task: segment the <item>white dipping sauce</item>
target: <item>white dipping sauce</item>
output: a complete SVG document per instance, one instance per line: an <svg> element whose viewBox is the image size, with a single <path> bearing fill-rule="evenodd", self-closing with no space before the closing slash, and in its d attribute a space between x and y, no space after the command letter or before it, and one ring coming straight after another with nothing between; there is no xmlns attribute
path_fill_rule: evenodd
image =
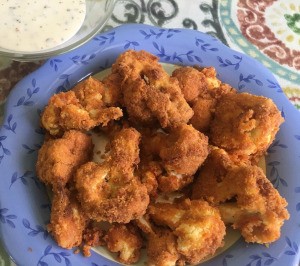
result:
<svg viewBox="0 0 300 266"><path fill-rule="evenodd" d="M86 5L85 0L0 0L0 47L11 50L26 52L35 52L52 48L66 41L75 35L80 28L84 20L86 13Z"/></svg>

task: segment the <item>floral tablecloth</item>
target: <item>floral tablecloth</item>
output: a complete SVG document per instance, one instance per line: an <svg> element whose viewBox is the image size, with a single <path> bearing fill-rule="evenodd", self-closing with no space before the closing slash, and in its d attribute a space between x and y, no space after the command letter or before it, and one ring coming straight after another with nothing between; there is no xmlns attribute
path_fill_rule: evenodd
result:
<svg viewBox="0 0 300 266"><path fill-rule="evenodd" d="M118 0L114 9L113 13L104 30L126 23L140 23L169 28L188 28L198 30L213 35L232 48L250 55L260 61L273 72L279 82L267 86L276 90L282 90L296 108L300 110L300 1L288 0L209 0L205 1L199 0ZM14 62L8 59L0 58L0 126L2 122L5 101L14 85L27 74L39 67L44 62ZM0 265L13 265L1 245L0 247ZM219 64L236 66L240 59L237 58L231 61L227 60ZM2 222L0 213L0 222Z"/></svg>

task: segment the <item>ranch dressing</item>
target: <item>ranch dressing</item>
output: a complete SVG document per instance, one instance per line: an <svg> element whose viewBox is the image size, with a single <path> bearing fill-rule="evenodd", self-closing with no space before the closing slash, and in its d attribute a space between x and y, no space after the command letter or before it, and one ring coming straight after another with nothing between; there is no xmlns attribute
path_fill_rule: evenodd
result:
<svg viewBox="0 0 300 266"><path fill-rule="evenodd" d="M86 14L86 5L85 0L0 0L0 47L5 49L26 52L35 52L52 48L66 41L76 34L83 22Z"/></svg>

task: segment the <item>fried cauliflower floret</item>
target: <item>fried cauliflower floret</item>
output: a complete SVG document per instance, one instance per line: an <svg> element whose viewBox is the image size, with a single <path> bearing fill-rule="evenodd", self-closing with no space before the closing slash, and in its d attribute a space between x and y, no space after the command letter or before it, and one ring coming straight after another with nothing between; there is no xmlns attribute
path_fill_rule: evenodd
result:
<svg viewBox="0 0 300 266"><path fill-rule="evenodd" d="M60 135L65 131L73 129L82 130L88 130L100 124L105 125L112 120L119 119L123 114L121 109L117 107L106 107L102 95L104 92L104 85L98 80L91 77L77 84L71 91L63 92L53 95L50 99L42 114L41 119L42 126L52 135Z"/></svg>
<svg viewBox="0 0 300 266"><path fill-rule="evenodd" d="M82 235L84 230L87 223L87 220L81 209L80 203L77 201L76 196L66 189L55 192L53 197L51 211L50 223L48 226L48 230L51 234L60 247L68 249L75 247L80 245L82 241Z"/></svg>
<svg viewBox="0 0 300 266"><path fill-rule="evenodd" d="M247 242L266 243L270 243L276 240L280 237L280 229L286 219L290 218L286 209L287 203L285 199L281 197L279 193L273 186L259 167L244 163L237 164L233 162L224 150L214 150L209 157L200 171L199 176L193 187L192 199L204 199L216 205L221 204L220 209L226 222L232 223L233 228L240 230L242 235ZM227 202L222 208L222 203L233 199L237 202L232 205L227 205Z"/></svg>
<svg viewBox="0 0 300 266"><path fill-rule="evenodd" d="M254 165L250 167L242 167L233 171L232 175L234 179L243 179L240 177L246 177L246 180L241 180L241 187L244 186L246 188L243 194L236 194L237 201L236 206L241 210L236 213L234 221L232 225L234 229L240 230L243 237L245 238L246 242L253 242L262 244L276 241L280 236L280 231L284 221L289 218L289 214L286 209L287 203L285 199L281 197L277 190L273 186L269 180L265 176L262 170Z"/></svg>
<svg viewBox="0 0 300 266"><path fill-rule="evenodd" d="M215 89L220 87L221 83L221 82L217 77L216 69L213 67L208 67L206 68L199 68L200 71L205 75L205 79L207 86L208 89L212 91Z"/></svg>
<svg viewBox="0 0 300 266"><path fill-rule="evenodd" d="M196 129L202 132L208 132L210 124L213 118L214 112L215 107L219 98L223 95L229 93L236 92L233 88L227 84L221 82L217 77L215 68L212 67L204 68L185 66L174 70L172 76L178 79L180 87L183 93L186 100L190 105L193 109L194 113L193 117L189 121Z"/></svg>
<svg viewBox="0 0 300 266"><path fill-rule="evenodd" d="M167 266L184 265L184 263L180 263L180 255L177 250L176 236L172 232L171 230L167 229L161 229L154 233L149 235L148 240L147 250L148 260L148 264L146 265L153 266Z"/></svg>
<svg viewBox="0 0 300 266"><path fill-rule="evenodd" d="M203 165L200 170L198 175L193 185L192 199L199 199L203 198L209 202L213 204L217 204L223 202L232 198L232 194L228 193L228 190L235 189L236 185L229 184L230 188L225 187L219 188L219 183L222 182L232 167L237 167L241 164L249 164L248 161L234 161L228 154L225 150L216 148L214 147Z"/></svg>
<svg viewBox="0 0 300 266"><path fill-rule="evenodd" d="M222 83L217 77L216 71L214 67L210 67L202 68L197 66L193 67L187 66L182 67L178 68L173 71L172 76L177 78L179 82L182 91L184 95L186 100L191 103L199 97L203 98L207 98L210 94L219 89Z"/></svg>
<svg viewBox="0 0 300 266"><path fill-rule="evenodd" d="M112 73L118 73L122 78L122 85L123 103L129 115L130 120L137 123L152 124L158 121L163 128L176 126L181 123L186 123L192 117L193 112L184 98L179 86L177 79L169 76L158 62L158 58L155 56L145 51L138 51L129 50L119 56L112 68Z"/></svg>
<svg viewBox="0 0 300 266"><path fill-rule="evenodd" d="M176 236L174 234L170 229L161 227L154 225L150 218L148 214L146 214L134 221L137 226L141 229L145 236L147 240L147 254L148 258L147 265L152 266L168 266L177 265L175 266L185 265L185 264L177 250Z"/></svg>
<svg viewBox="0 0 300 266"><path fill-rule="evenodd" d="M145 136L143 146L145 146L146 153L157 155L164 170L160 175L157 175L158 187L162 192L169 192L179 190L193 181L193 176L209 154L208 138L206 136L189 125L183 124L172 129L168 135L162 132L157 132L151 136Z"/></svg>
<svg viewBox="0 0 300 266"><path fill-rule="evenodd" d="M108 161L109 161L110 169L113 175L132 174L134 169L139 163L139 145L141 137L140 133L136 129L132 128L124 128L114 135L110 142L109 147L110 151Z"/></svg>
<svg viewBox="0 0 300 266"><path fill-rule="evenodd" d="M254 160L264 154L274 139L279 127L284 120L281 116L280 112L272 100L261 96L252 95L247 93L241 93L239 94L228 94L223 96L216 107L215 116L211 124L210 131L210 139L213 144L224 149L228 152L253 157Z"/></svg>
<svg viewBox="0 0 300 266"><path fill-rule="evenodd" d="M122 263L128 264L132 264L138 261L140 257L140 251L142 247L143 243L142 238L137 228L131 224L114 224L109 229L105 237L106 244L109 251L118 253L118 261Z"/></svg>
<svg viewBox="0 0 300 266"><path fill-rule="evenodd" d="M149 202L149 198L146 186L141 183L138 177L134 175L134 168L138 162L140 134L133 128L122 129L111 141L110 154L104 162L100 164L92 162L88 162L80 167L75 174L74 178L79 200L80 200L83 210L87 213L88 217L97 221L103 221L123 223L127 223L131 220L143 215L145 212Z"/></svg>
<svg viewBox="0 0 300 266"><path fill-rule="evenodd" d="M192 109L193 109L194 113L193 117L188 121L198 130L205 133L209 133L210 125L214 117L216 107L220 98L226 94L233 94L237 91L227 84L222 83L219 87L208 90L208 94L199 96L191 105Z"/></svg>
<svg viewBox="0 0 300 266"><path fill-rule="evenodd" d="M90 136L79 131L72 130L64 133L61 139L50 139L45 142L44 143L39 151L36 166L37 175L41 181L48 185L50 185L55 192L58 189L63 188L72 177L78 167L83 164L91 160L93 151L93 144Z"/></svg>
<svg viewBox="0 0 300 266"><path fill-rule="evenodd" d="M203 163L206 158L208 154L208 138L203 134L196 130L190 125L182 124L171 131L167 136L159 151L159 155L167 172L173 172L184 175L193 175L198 170L199 166Z"/></svg>
<svg viewBox="0 0 300 266"><path fill-rule="evenodd" d="M133 219L135 219L144 214L149 202L149 197L147 193L147 187L133 176L124 176L124 180L122 180L122 176L115 177L110 175L110 169L102 164L98 164L91 162L89 162L78 169L75 176L76 187L78 191L78 196L84 210L87 214L89 218L98 221L103 221L123 223L127 223Z"/></svg>
<svg viewBox="0 0 300 266"><path fill-rule="evenodd" d="M198 263L206 257L215 253L216 250L223 245L223 239L225 235L225 226L222 220L218 209L211 206L205 201L201 200L192 200L186 199L178 203L157 203L150 205L148 211L150 216L156 224L166 226L170 228L176 237L176 249L184 261L193 264Z"/></svg>
<svg viewBox="0 0 300 266"><path fill-rule="evenodd" d="M201 132L205 132L204 133L208 132L210 125L211 122L213 118L214 109L216 104L216 100L211 98L205 98L207 99L199 98L198 98L192 106L194 113L193 117L191 118L189 122L193 127Z"/></svg>
<svg viewBox="0 0 300 266"><path fill-rule="evenodd" d="M194 67L186 66L185 67L181 67L174 70L172 74L172 77L174 77L178 79L180 87L185 99L189 103L193 102L196 99L201 95L204 96L208 94L208 88L205 75L200 71Z"/></svg>

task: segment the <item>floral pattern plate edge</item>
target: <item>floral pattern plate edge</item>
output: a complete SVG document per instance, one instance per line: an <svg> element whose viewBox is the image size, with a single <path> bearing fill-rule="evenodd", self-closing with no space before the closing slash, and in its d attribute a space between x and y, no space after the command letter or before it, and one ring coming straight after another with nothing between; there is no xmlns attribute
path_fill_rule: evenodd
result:
<svg viewBox="0 0 300 266"><path fill-rule="evenodd" d="M35 265L39 266L56 265L89 265L94 266L119 265L93 251L88 259L79 254L74 254L72 250L66 250L58 247L46 230L46 225L49 221L50 205L43 186L36 177L35 168L37 153L43 141L43 136L39 122L39 116L49 98L56 92L68 90L79 81L89 75L110 67L120 53L128 49L146 50L158 56L162 62L183 65L215 66L220 79L236 88L241 92L248 92L272 98L286 119L269 150L267 158L267 174L274 185L287 200L291 217L283 226L280 240L268 246L246 243L241 239L224 252L201 265L206 266L223 265L221 266L288 265L298 266L299 259L300 232L299 228L300 208L300 180L297 176L300 172L300 114L287 99L271 72L254 59L229 48L211 36L197 31L186 29L164 29L147 25L131 24L118 27L97 36L81 47L62 55L51 58L40 68L26 77L15 86L6 104L4 122L0 132L0 234L6 249L17 265Z"/></svg>

